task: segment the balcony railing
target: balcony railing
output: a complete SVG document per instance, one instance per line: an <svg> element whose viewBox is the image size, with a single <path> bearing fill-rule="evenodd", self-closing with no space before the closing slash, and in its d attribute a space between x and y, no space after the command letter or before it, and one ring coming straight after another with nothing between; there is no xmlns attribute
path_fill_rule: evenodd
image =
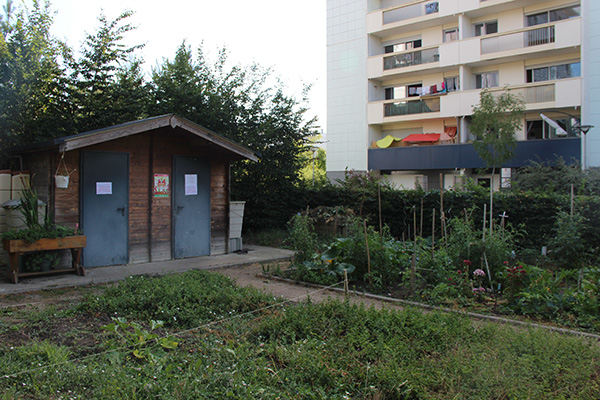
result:
<svg viewBox="0 0 600 400"><path fill-rule="evenodd" d="M555 101L555 84L553 83L547 84L523 87L509 88L511 93L521 97L527 104L535 103L550 102ZM497 89L499 90L493 92L500 92L504 89Z"/></svg>
<svg viewBox="0 0 600 400"><path fill-rule="evenodd" d="M439 53L438 48L429 49L409 52L402 53L386 57L384 57L384 70L387 70L406 67L423 64L439 61Z"/></svg>
<svg viewBox="0 0 600 400"><path fill-rule="evenodd" d="M555 42L555 29L553 25L545 27L514 33L486 38L481 39L481 54L487 54L504 51L524 48L546 44Z"/></svg>
<svg viewBox="0 0 600 400"><path fill-rule="evenodd" d="M459 168L481 168L486 166L485 162L479 157L472 144L460 144L392 147L384 149L368 149L368 170L439 170ZM581 138L561 138L559 139L518 141L512 159L504 164L503 167L522 167L530 165L532 161L554 163L560 158L564 160L579 160L581 156Z"/></svg>
<svg viewBox="0 0 600 400"><path fill-rule="evenodd" d="M388 11L383 12L383 23L386 24L402 21L408 19L414 18L439 12L439 3L436 1L431 1L431 2L415 4L406 6L401 6Z"/></svg>
<svg viewBox="0 0 600 400"><path fill-rule="evenodd" d="M384 104L384 116L386 117L408 115L435 112L440 112L440 100L438 96L437 98L412 100L402 101Z"/></svg>

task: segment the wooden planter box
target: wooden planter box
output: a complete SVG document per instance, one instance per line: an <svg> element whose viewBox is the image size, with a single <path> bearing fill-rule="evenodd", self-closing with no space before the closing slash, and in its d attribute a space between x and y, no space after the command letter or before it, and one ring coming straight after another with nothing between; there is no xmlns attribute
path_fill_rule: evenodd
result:
<svg viewBox="0 0 600 400"><path fill-rule="evenodd" d="M66 272L75 272L81 276L85 275L85 269L80 265L82 248L86 246L86 236L72 236L61 238L46 238L33 242L29 242L22 240L4 240L3 245L4 250L9 253L9 263L8 278L14 283L18 282L19 277L35 276L52 274ZM58 269L49 271L35 272L19 272L19 257L25 253L52 250L61 250L66 249L71 250L72 258L72 268Z"/></svg>

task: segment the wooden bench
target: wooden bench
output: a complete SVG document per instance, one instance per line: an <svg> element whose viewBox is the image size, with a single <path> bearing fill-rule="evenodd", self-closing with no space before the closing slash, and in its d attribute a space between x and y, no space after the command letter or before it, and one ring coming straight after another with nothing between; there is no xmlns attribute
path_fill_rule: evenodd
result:
<svg viewBox="0 0 600 400"><path fill-rule="evenodd" d="M26 277L55 274L66 272L74 272L81 276L85 276L85 270L81 263L81 254L82 250L86 245L86 236L72 236L61 238L46 238L38 240L34 242L29 242L22 240L4 240L3 245L4 249L9 253L9 260L8 279L14 283L18 282L19 277ZM68 268L54 269L49 271L31 272L19 272L19 257L26 253L51 250L71 250L72 260L72 267Z"/></svg>

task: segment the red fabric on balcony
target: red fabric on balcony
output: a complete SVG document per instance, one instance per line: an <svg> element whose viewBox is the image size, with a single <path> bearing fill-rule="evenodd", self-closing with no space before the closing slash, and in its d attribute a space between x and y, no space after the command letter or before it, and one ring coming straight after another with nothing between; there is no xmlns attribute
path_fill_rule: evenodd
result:
<svg viewBox="0 0 600 400"><path fill-rule="evenodd" d="M403 142L434 142L438 141L440 137L440 133L429 133L425 134L412 134L403 139Z"/></svg>

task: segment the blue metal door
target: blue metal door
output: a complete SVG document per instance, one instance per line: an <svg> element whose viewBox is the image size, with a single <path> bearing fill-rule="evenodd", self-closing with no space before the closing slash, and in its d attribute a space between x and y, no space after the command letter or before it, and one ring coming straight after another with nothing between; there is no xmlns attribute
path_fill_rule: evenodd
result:
<svg viewBox="0 0 600 400"><path fill-rule="evenodd" d="M83 231L87 238L87 245L83 253L83 264L87 267L124 264L128 263L128 237L129 161L127 153L105 152L82 152L82 179L81 183L82 193L82 223Z"/></svg>
<svg viewBox="0 0 600 400"><path fill-rule="evenodd" d="M210 255L210 230L211 226L210 205L210 163L207 159L178 156L174 156L174 165L173 228L173 254L174 258L183 258Z"/></svg>

